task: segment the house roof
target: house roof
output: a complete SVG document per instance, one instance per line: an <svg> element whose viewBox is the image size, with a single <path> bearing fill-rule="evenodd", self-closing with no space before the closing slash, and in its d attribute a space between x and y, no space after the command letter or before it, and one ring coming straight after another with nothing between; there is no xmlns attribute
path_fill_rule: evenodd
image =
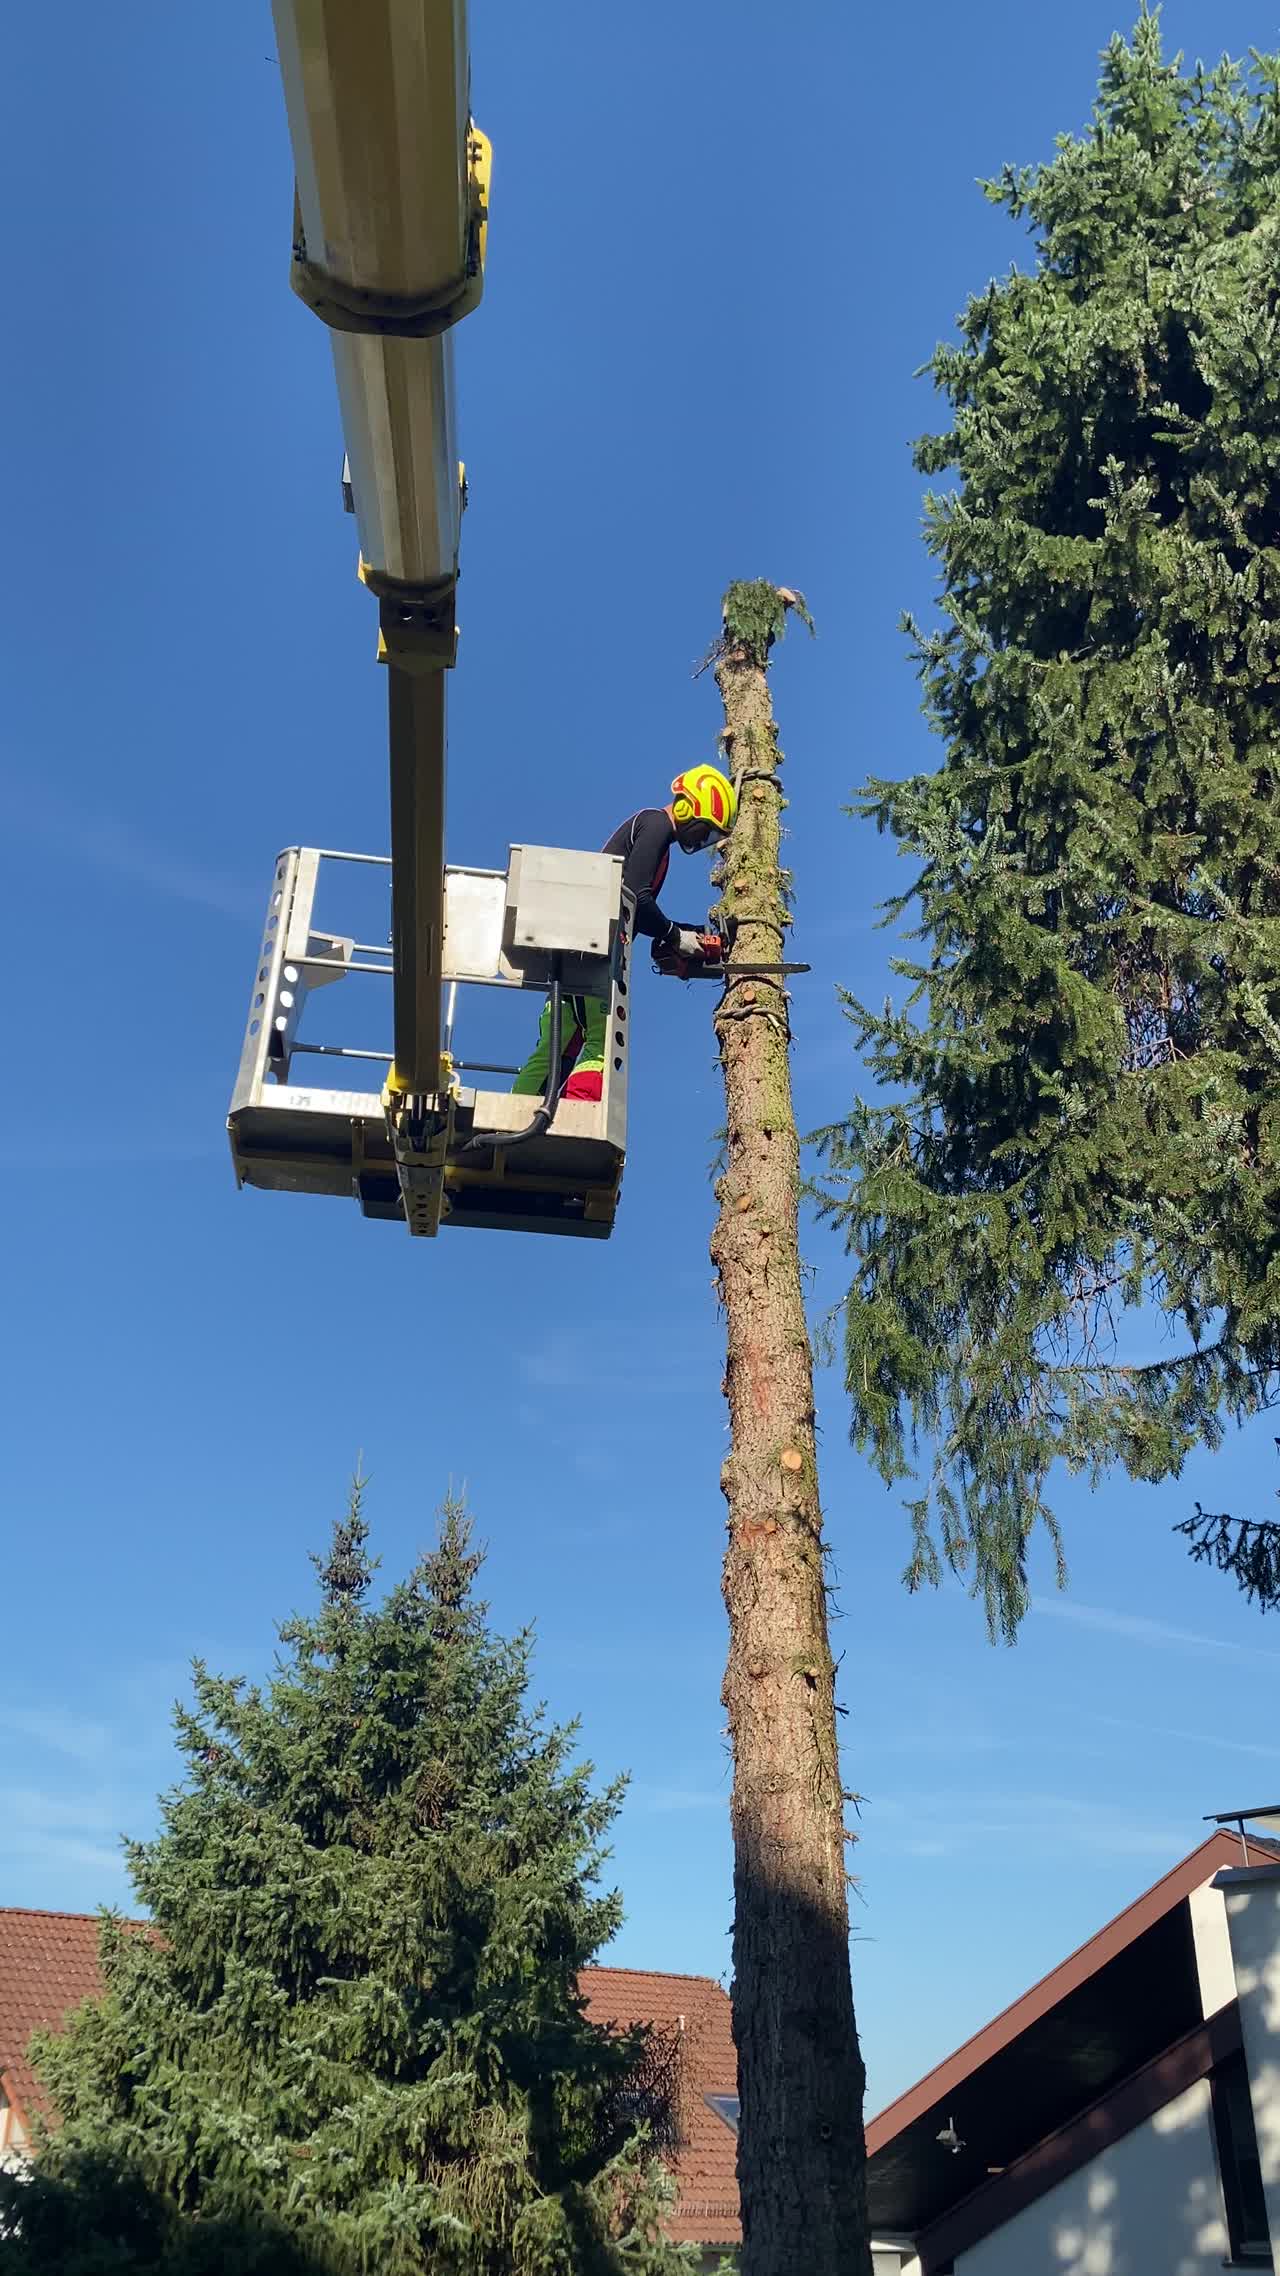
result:
<svg viewBox="0 0 1280 2276"><path fill-rule="evenodd" d="M737 2095L737 2059L730 2028L730 2001L722 1987L710 1978L599 1967L584 1971L579 1983L592 2020L625 2028L642 2021L679 2034L683 2048L679 2149L671 2160L678 2187L677 2211L670 2225L673 2241L729 2246L740 2242L741 2230L736 2172L736 2134L704 2099L709 2094Z"/></svg>
<svg viewBox="0 0 1280 2276"><path fill-rule="evenodd" d="M48 2115L49 2102L26 2059L26 2048L34 2030L60 2024L70 2009L102 1988L97 1962L97 1918L84 1915L0 1907L0 2087L25 2124L35 2112Z"/></svg>
<svg viewBox="0 0 1280 2276"><path fill-rule="evenodd" d="M1130 2080L1161 2081L1166 2068L1200 2047L1201 2009L1187 1898L1227 1865L1275 1865L1280 1843L1218 1830L1011 2005L868 2123L868 2189L873 2233L946 2237L954 2217L969 2234L985 2224L1016 2176L1019 2189L1103 2122L1100 2111L1125 2112ZM727 1994L712 1978L601 1967L584 1971L580 1983L592 2019L625 2027L642 2021L679 2034L684 2046L680 2148L672 2159L679 2196L672 2231L676 2241L729 2246L741 2240L734 2132L706 2101L708 2095L737 2095L737 2069ZM99 1990L95 1917L0 1908L0 2084L22 2115L47 2107L24 2056L31 2031L60 2022L69 2008ZM953 2119L964 2147L950 2155L935 2138Z"/></svg>
<svg viewBox="0 0 1280 2276"><path fill-rule="evenodd" d="M1199 2025L1203 2016L1187 1898L1225 1866L1242 1862L1241 1837L1221 1830L1213 1834L1072 1954L877 2116L867 2126L869 2205L876 2232L916 2234L931 2226L1058 2130ZM1274 1844L1249 1837L1244 1852L1250 1863L1274 1864L1280 1854ZM962 2146L956 2151L938 2144L938 2134L953 2123Z"/></svg>
<svg viewBox="0 0 1280 2276"><path fill-rule="evenodd" d="M1238 2007L1234 2002L1179 2039L955 2207L915 2239L918 2257L926 2276L947 2265L1096 2158L1242 2049Z"/></svg>
<svg viewBox="0 0 1280 2276"><path fill-rule="evenodd" d="M674 2241L716 2245L740 2241L736 2168L736 2135L703 2099L709 2093L737 2094L737 2073L727 1994L711 1978L599 1967L584 1970L579 1984L592 2020L626 2028L643 2021L679 2035L683 2048L679 2148L671 2160L679 2192L672 2226ZM0 2085L24 2122L36 2111L48 2115L49 2104L25 2057L32 2031L60 2024L71 2007L102 1990L97 1961L98 1919L94 1916L0 1908Z"/></svg>

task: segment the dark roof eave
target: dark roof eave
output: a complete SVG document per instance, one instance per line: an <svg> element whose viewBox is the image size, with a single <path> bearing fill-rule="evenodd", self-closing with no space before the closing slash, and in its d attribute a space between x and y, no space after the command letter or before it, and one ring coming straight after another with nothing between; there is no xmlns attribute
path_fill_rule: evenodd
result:
<svg viewBox="0 0 1280 2276"><path fill-rule="evenodd" d="M1208 1838L1065 1960L869 2122L866 2132L869 2160L970 2079L989 2061L1188 1896L1191 1890L1210 1881L1222 1866L1241 1855L1239 1836L1221 1830ZM1274 1864L1276 1855L1270 1845L1251 1844L1258 1850L1257 1863Z"/></svg>
<svg viewBox="0 0 1280 2276"><path fill-rule="evenodd" d="M1233 2001L1024 2154L1002 2174L983 2185L920 2232L915 2244L923 2276L933 2276L956 2256L966 2252L1167 2105L1242 2047L1239 2010Z"/></svg>

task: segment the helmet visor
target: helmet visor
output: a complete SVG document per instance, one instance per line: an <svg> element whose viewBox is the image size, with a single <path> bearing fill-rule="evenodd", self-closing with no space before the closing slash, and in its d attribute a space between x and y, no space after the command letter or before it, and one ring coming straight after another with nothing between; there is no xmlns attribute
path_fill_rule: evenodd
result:
<svg viewBox="0 0 1280 2276"><path fill-rule="evenodd" d="M677 836L683 851L694 853L723 842L725 834L710 822L696 817L677 827Z"/></svg>

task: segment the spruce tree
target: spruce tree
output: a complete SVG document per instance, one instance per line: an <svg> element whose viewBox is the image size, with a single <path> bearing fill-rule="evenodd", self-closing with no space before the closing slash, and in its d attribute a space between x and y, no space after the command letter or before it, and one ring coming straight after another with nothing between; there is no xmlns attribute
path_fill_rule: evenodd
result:
<svg viewBox="0 0 1280 2276"><path fill-rule="evenodd" d="M952 424L915 446L921 472L955 471L957 487L926 498L927 543L940 565L941 623L912 632L930 719L946 750L938 772L869 783L858 808L895 837L915 876L889 917L916 903L918 952L895 962L909 989L900 1007L846 1003L881 1094L824 1134L820 1204L843 1230L856 1267L842 1318L854 1433L890 1480L917 1472L912 1586L952 1565L984 1595L991 1624L1011 1635L1025 1606L1027 1539L1039 1519L1057 1536L1045 1488L1055 1458L1096 1479L1109 1464L1157 1481L1273 1395L1280 1356L1280 57L1188 70L1163 58L1157 15L1106 50L1092 128L1028 170L1007 167L985 194L1034 233L1034 265L980 291L929 365Z"/></svg>
<svg viewBox="0 0 1280 2276"><path fill-rule="evenodd" d="M462 1510L447 1505L436 1548L379 1603L358 1489L320 1567L320 1607L283 1625L274 1676L264 1689L194 1666L194 1707L176 1711L185 1777L163 1800L159 1836L127 1852L148 1930L106 1920L100 1949L106 1992L37 2044L38 2067L61 2119L27 2181L6 2183L0 2206L0 2269L89 2276L108 2271L304 2271L446 2276L670 2276L687 2262L659 2234L667 2187L651 2147L672 2119L673 2051L645 2031L612 2036L586 2019L576 1979L620 1922L619 1898L598 1889L602 1840L620 1804L620 1785L593 1792L591 1767L573 1761L573 1729L548 1728L526 1699L530 1638L495 1639L472 1590L479 1563Z"/></svg>

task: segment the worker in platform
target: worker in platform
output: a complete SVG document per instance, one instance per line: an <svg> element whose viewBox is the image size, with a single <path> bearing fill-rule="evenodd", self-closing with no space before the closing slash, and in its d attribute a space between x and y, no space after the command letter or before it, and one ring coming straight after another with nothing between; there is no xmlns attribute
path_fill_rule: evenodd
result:
<svg viewBox="0 0 1280 2276"><path fill-rule="evenodd" d="M614 831L602 850L623 860L622 884L635 895L635 933L652 941L654 950L695 962L702 957L702 930L667 919L657 899L666 878L673 845L688 855L716 847L728 836L736 817L737 799L733 785L719 769L705 764L692 767L675 777L667 806L637 811ZM562 1005L562 1099L600 1101L607 1041L607 1005L602 999L582 995L566 998ZM516 1094L541 1095L547 1081L551 1036L549 1003L544 1009L536 1047L512 1086Z"/></svg>

